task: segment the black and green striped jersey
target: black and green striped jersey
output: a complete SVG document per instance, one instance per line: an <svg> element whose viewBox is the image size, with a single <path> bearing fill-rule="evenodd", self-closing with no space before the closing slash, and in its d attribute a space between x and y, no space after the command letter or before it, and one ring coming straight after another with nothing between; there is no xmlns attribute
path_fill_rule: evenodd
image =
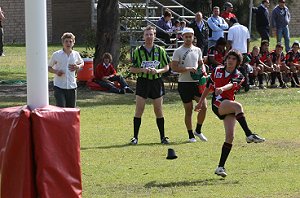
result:
<svg viewBox="0 0 300 198"><path fill-rule="evenodd" d="M134 50L132 63L133 67L140 68L147 68L152 67L158 69L164 68L164 67L170 63L170 59L165 50L165 49L157 45L154 45L151 51L149 53L146 48L143 45L138 47ZM152 74L140 73L139 72L138 77L146 78L151 80L156 79L161 77L161 74Z"/></svg>

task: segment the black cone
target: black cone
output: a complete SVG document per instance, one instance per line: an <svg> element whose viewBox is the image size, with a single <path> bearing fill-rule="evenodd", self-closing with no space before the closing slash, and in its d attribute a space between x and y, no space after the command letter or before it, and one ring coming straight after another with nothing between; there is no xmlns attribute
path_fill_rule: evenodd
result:
<svg viewBox="0 0 300 198"><path fill-rule="evenodd" d="M176 159L177 157L174 150L170 148L169 147L168 152L166 159Z"/></svg>

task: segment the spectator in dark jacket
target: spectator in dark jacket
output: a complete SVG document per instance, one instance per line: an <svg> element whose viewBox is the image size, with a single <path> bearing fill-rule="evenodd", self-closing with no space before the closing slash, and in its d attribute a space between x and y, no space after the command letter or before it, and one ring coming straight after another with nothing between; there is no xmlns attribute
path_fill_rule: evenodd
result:
<svg viewBox="0 0 300 198"><path fill-rule="evenodd" d="M269 12L268 10L269 4L270 6L269 0L263 0L261 3L261 5L257 7L253 7L252 9L255 14L256 12L256 28L261 37L261 40L269 40L270 34L269 36L270 30Z"/></svg>
<svg viewBox="0 0 300 198"><path fill-rule="evenodd" d="M290 36L288 24L289 24L291 15L290 14L289 10L285 5L285 0L279 0L279 2L277 6L273 9L272 14L271 20L272 24L272 27L276 33L277 37L277 42L281 44L281 40L283 36L284 37L285 45L285 49L287 53L290 49Z"/></svg>
<svg viewBox="0 0 300 198"><path fill-rule="evenodd" d="M162 38L166 44L170 44L171 43L170 39L173 32L172 27L173 26L172 23L171 19L172 17L172 13L168 10L167 9L164 13L163 17L160 17L162 18L158 20L157 25L158 26L156 34L157 38ZM159 29L160 28L162 29ZM162 31L163 30L165 31Z"/></svg>
<svg viewBox="0 0 300 198"><path fill-rule="evenodd" d="M197 41L197 42L196 46L200 48L202 52L203 56L206 56L208 51L208 26L207 22L203 20L203 17L201 12L197 12L195 16L195 20L188 26L191 27L194 31L194 36L196 37Z"/></svg>

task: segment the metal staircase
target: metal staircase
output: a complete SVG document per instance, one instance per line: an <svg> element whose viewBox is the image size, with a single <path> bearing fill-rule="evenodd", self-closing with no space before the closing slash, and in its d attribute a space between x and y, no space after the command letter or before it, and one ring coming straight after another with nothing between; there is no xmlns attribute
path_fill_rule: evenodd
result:
<svg viewBox="0 0 300 198"><path fill-rule="evenodd" d="M146 0L142 1L126 0L120 0L119 3L120 12L121 20L121 33L130 35L130 45L132 49L139 45L143 43L141 31L142 32L142 28L148 25L151 25L163 31L161 28L156 25L156 23L161 17L167 8L172 14L174 18L186 21L188 24L195 17L195 13L190 10L176 1L174 0ZM169 54L172 54L175 48L177 48L180 44L176 38L174 43L170 45L166 44L162 39L156 38L155 42L159 45L166 46L166 49Z"/></svg>

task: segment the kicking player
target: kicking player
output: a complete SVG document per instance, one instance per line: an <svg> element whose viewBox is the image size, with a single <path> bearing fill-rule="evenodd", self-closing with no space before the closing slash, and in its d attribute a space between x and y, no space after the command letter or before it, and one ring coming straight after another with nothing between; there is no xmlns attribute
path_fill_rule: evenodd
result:
<svg viewBox="0 0 300 198"><path fill-rule="evenodd" d="M202 107L205 102L205 99L209 93L211 87L214 89L212 100L212 109L215 114L224 122L225 134L225 141L223 145L220 159L219 164L214 173L220 176L226 177L225 164L231 150L234 137L234 127L237 120L245 133L247 143L255 142L256 143L260 143L265 141L265 138L260 137L252 132L249 128L244 114L243 108L241 104L235 101L235 92L241 88L241 85L244 80L244 78L237 68L242 61L242 57L241 53L235 50L230 50L227 55L225 59L226 63L224 67L217 67L210 76L205 89L201 97L199 102L195 108L195 111L199 111Z"/></svg>

